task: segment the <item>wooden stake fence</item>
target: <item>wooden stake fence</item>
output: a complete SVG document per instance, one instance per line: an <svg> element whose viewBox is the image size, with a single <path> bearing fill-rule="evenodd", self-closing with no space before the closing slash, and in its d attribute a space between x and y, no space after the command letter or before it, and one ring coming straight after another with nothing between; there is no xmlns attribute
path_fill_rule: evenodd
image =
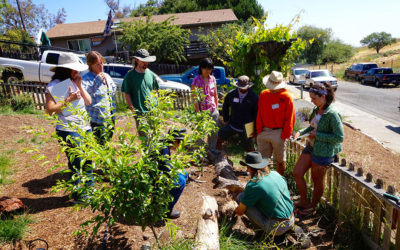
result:
<svg viewBox="0 0 400 250"><path fill-rule="evenodd" d="M41 110L45 110L45 94L46 84L42 84L26 82L16 83L11 84L2 82L0 84L0 92L2 95L14 97L19 95L26 94L31 95L32 98L37 108ZM184 91L178 90L171 90L176 93L176 97L174 100L174 109L183 109L193 104L192 103L191 92L188 90ZM126 103L125 98L123 93L118 89L115 95L115 99L116 103Z"/></svg>
<svg viewBox="0 0 400 250"><path fill-rule="evenodd" d="M322 201L328 204L336 210L339 220L339 224L350 218L356 222L356 227L362 231L366 242L370 245L371 249L400 249L400 219L398 215L400 211L400 206L393 201L388 199L382 195L386 192L394 195L395 191L394 186L388 186L385 192L384 183L381 179L373 180L372 174L368 173L364 176L363 168L359 168L355 171L353 163L347 164L346 160L342 159L340 163L332 163L325 177L325 188ZM288 152L300 155L304 146L297 142L290 142L288 146ZM313 186L310 178L305 177L308 186Z"/></svg>

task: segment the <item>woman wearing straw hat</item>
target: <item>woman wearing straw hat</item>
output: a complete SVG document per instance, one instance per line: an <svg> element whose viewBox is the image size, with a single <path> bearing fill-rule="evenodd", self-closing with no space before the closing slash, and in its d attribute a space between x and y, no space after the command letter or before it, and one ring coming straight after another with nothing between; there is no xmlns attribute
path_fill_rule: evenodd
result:
<svg viewBox="0 0 400 250"><path fill-rule="evenodd" d="M281 72L273 71L270 75L264 77L263 82L267 89L261 92L259 99L257 119L256 123L257 133L257 141L258 149L264 158L270 158L273 154L274 161L276 161L276 166L277 172L283 175L286 168L286 156L285 152L286 146L286 140L290 138L295 124L295 111L292 98L286 89L286 83Z"/></svg>
<svg viewBox="0 0 400 250"><path fill-rule="evenodd" d="M55 72L50 83L47 85L45 97L46 99L46 112L51 115L55 113L58 117L58 122L56 126L56 133L67 146L71 148L75 145L80 143L81 134L85 132L91 132L91 126L85 118L86 114L85 105L90 105L92 101L90 96L82 86L82 78L78 72L87 70L88 66L80 61L76 54L63 52L59 54L58 64L50 68L51 71ZM74 179L74 183L77 191L80 180L79 175L81 167L81 158L74 156L68 149L65 151L68 161L68 166L71 171L70 176L70 180L73 176L73 172L77 175ZM73 195L74 200L79 200L79 196L76 191ZM92 171L91 168L86 168L90 175ZM90 180L85 184L91 184Z"/></svg>
<svg viewBox="0 0 400 250"><path fill-rule="evenodd" d="M246 153L245 162L241 161L240 164L246 166L251 178L247 184L243 193L239 194L237 198L239 205L234 212L239 216L246 214L249 219L268 234L271 233L276 236L284 234L287 231L291 229L294 224L293 203L290 198L290 194L285 178L275 171L271 171L268 166L271 160L263 158L258 151Z"/></svg>

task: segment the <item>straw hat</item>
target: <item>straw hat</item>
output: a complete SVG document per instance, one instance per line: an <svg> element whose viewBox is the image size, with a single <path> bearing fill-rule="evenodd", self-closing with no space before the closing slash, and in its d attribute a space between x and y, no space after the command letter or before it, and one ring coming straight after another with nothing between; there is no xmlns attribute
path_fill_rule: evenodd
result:
<svg viewBox="0 0 400 250"><path fill-rule="evenodd" d="M270 75L265 76L263 79L263 83L267 89L273 90L282 89L286 88L286 82L284 81L282 73L277 71L272 71Z"/></svg>
<svg viewBox="0 0 400 250"><path fill-rule="evenodd" d="M88 65L83 63L76 54L71 53L67 52L63 52L59 54L58 64L54 66L50 67L50 71L54 72L57 67L67 68L70 69L78 71L78 72L83 71L88 69Z"/></svg>

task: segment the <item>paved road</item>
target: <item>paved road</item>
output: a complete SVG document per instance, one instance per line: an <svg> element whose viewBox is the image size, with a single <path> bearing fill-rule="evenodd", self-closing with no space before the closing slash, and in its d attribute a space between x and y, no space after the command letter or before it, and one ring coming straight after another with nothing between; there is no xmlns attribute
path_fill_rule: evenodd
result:
<svg viewBox="0 0 400 250"><path fill-rule="evenodd" d="M377 88L371 85L362 85L357 83L341 81L339 85L338 89L336 93L336 100L344 104L347 104L354 107L388 121L396 125L400 125L400 113L397 108L399 104L400 92L400 87L392 87L390 86L381 88Z"/></svg>

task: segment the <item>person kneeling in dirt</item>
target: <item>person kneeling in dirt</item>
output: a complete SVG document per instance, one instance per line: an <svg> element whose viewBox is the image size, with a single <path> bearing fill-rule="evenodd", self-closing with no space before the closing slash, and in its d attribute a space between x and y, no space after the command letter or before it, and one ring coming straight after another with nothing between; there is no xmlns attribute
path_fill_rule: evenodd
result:
<svg viewBox="0 0 400 250"><path fill-rule="evenodd" d="M246 153L245 162L241 161L240 164L247 167L251 177L245 188L244 192L240 193L236 198L239 204L235 211L236 215L240 216L246 214L249 219L266 233L276 236L282 235L294 226L293 203L290 198L290 194L285 178L275 171L271 171L269 167L270 161L269 159L263 159L260 153L257 151Z"/></svg>
<svg viewBox="0 0 400 250"><path fill-rule="evenodd" d="M173 208L177 202L183 191L186 185L186 183L188 176L188 174L185 170L184 173L178 173L178 175L174 182L175 188L171 189L170 193L174 198L172 202L170 202L168 206L169 210L167 217L171 219L175 219L180 217L180 210L174 210ZM170 172L171 166L168 162L170 154L176 152L176 149L184 138L186 133L186 129L181 129L179 130L170 130L168 133L173 135L174 141L168 146L162 149L160 153L168 157L166 161L159 162L159 169L166 172Z"/></svg>

